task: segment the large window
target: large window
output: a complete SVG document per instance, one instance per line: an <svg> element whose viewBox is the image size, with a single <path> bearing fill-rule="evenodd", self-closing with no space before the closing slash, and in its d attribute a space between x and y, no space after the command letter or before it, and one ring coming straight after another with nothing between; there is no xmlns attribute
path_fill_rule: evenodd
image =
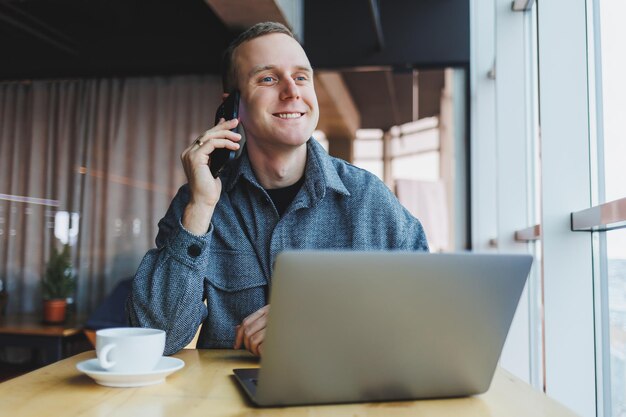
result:
<svg viewBox="0 0 626 417"><path fill-rule="evenodd" d="M475 250L510 252L527 250L533 252L537 269L529 281L527 303L520 303L500 364L584 417L626 416L626 229L613 230L623 218L588 221L588 226L571 229L572 218L592 217L612 206L622 210L626 201L626 184L623 165L626 158L626 76L626 49L621 45L626 37L626 2L619 0L588 0L581 2L558 0L529 2L531 8L512 11L510 0L472 2L471 140L472 210L472 243ZM539 116L538 124L533 120L536 103ZM536 67L538 78L532 79Z"/></svg>

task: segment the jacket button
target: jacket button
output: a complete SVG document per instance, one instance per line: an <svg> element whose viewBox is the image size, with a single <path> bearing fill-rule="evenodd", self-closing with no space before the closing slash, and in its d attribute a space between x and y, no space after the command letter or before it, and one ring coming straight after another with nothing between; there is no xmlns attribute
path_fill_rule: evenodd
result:
<svg viewBox="0 0 626 417"><path fill-rule="evenodd" d="M197 244L193 244L188 247L188 252L189 256L194 257L198 257L201 253L201 248Z"/></svg>

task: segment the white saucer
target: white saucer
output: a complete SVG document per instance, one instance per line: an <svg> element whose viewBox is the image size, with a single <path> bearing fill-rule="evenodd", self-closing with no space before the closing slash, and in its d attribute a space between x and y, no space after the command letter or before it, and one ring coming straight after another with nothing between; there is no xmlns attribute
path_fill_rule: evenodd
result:
<svg viewBox="0 0 626 417"><path fill-rule="evenodd" d="M153 371L142 373L129 373L113 372L107 371L100 367L98 360L96 358L80 362L75 366L79 371L84 373L95 380L98 384L111 387L138 387L158 384L165 381L165 377L184 367L185 363L181 359L169 357L162 357Z"/></svg>

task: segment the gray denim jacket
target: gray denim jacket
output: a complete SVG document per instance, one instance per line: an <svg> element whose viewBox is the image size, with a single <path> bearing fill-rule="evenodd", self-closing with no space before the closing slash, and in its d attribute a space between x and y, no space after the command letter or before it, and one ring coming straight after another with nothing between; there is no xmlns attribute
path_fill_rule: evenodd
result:
<svg viewBox="0 0 626 417"><path fill-rule="evenodd" d="M267 193L256 179L246 153L222 174L222 195L215 209L209 229L204 236L195 236L184 229L181 223L182 214L190 197L188 185L181 187L159 225L156 246L145 255L134 278L127 306L130 325L158 328L167 331L165 354L172 354L186 346L193 338L199 326L203 324L197 348L231 348L234 342L235 328L244 318L267 304L273 262L277 254L286 249L429 250L421 223L409 213L383 183L370 173L331 156L312 138L307 142L307 159L304 184L281 218Z"/></svg>

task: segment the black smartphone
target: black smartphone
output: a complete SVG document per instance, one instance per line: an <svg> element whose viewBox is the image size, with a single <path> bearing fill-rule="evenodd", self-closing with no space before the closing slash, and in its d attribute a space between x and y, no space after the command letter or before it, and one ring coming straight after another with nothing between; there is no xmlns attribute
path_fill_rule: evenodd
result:
<svg viewBox="0 0 626 417"><path fill-rule="evenodd" d="M240 146L237 151L223 148L216 149L211 153L209 162L210 170L214 178L217 178L226 165L240 156L243 150L245 143L245 132L243 127L240 122L232 131L241 135ZM229 95L217 109L215 117L215 125L223 118L228 121L239 117L239 106L240 92L236 90L229 94Z"/></svg>

